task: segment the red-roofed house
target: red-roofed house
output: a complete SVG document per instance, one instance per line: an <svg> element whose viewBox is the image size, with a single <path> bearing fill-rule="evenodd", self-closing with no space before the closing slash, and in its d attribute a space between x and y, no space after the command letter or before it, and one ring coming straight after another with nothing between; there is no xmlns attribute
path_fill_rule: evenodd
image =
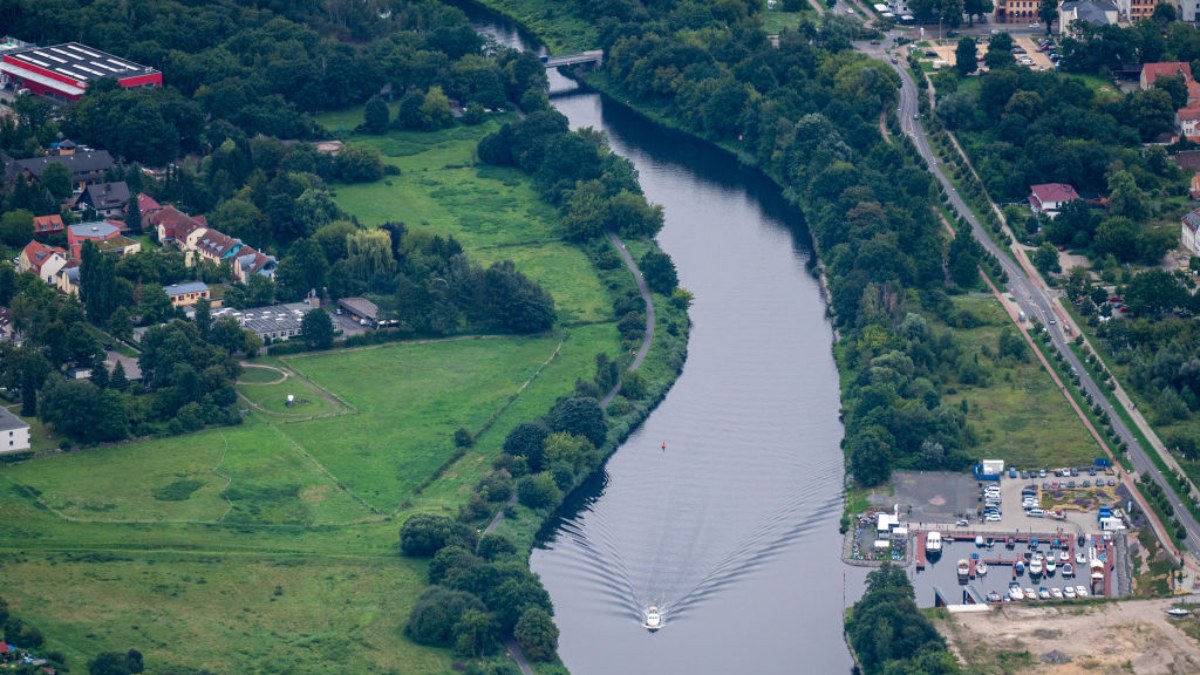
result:
<svg viewBox="0 0 1200 675"><path fill-rule="evenodd" d="M121 235L123 223L117 221L96 221L68 226L67 231L68 243L72 258L80 258L83 241L92 241L99 247L102 252L110 252L122 255L137 253L141 247L140 243Z"/></svg>
<svg viewBox="0 0 1200 675"><path fill-rule="evenodd" d="M1140 89L1145 90L1153 86L1158 77L1167 76L1182 75L1185 83L1193 81L1190 64L1186 62L1164 62L1162 63L1150 63L1144 64L1140 78Z"/></svg>
<svg viewBox="0 0 1200 675"><path fill-rule="evenodd" d="M60 233L64 231L65 225L60 215L55 214L46 216L36 216L33 218L34 232L35 236L45 236Z"/></svg>
<svg viewBox="0 0 1200 675"><path fill-rule="evenodd" d="M272 280L278 263L275 257L264 254L249 246L242 246L237 252L233 264L234 275L243 283L249 283L250 276L256 274Z"/></svg>
<svg viewBox="0 0 1200 675"><path fill-rule="evenodd" d="M186 243L190 235L197 230L205 227L204 222L179 211L176 207L170 205L148 212L143 210L143 224L156 228L159 243L164 245L172 243L182 250L186 250Z"/></svg>
<svg viewBox="0 0 1200 675"><path fill-rule="evenodd" d="M206 228L202 230L198 230L188 238L189 248L196 251L202 259L208 260L218 265L228 259L234 257L243 245L240 239L230 237L212 228Z"/></svg>
<svg viewBox="0 0 1200 675"><path fill-rule="evenodd" d="M46 283L50 283L49 279L67 263L67 254L64 249L43 244L35 240L30 242L22 251L18 259L18 267L23 272L31 272L43 279Z"/></svg>
<svg viewBox="0 0 1200 675"><path fill-rule="evenodd" d="M143 215L143 219L148 215L158 211L163 208L155 199L143 193L138 193L136 197L139 209Z"/></svg>
<svg viewBox="0 0 1200 675"><path fill-rule="evenodd" d="M1187 107L1179 109L1176 113L1176 121L1177 129L1182 137L1191 140L1195 140L1200 139L1200 107Z"/></svg>
<svg viewBox="0 0 1200 675"><path fill-rule="evenodd" d="M1053 218L1064 204L1081 198L1070 184L1059 183L1031 185L1031 193L1028 198L1034 213L1043 213Z"/></svg>

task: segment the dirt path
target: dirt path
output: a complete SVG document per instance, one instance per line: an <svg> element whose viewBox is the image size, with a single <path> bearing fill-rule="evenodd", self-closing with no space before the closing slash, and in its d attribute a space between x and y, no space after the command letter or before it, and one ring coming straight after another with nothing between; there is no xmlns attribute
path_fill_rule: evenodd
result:
<svg viewBox="0 0 1200 675"><path fill-rule="evenodd" d="M253 382L239 381L235 384L241 385L252 386L272 385L281 383L285 381L290 377L290 373L282 369L273 366L248 363L243 361L238 364L244 369L255 369L273 371L279 374L279 379L267 382Z"/></svg>
<svg viewBox="0 0 1200 675"><path fill-rule="evenodd" d="M1086 673L1123 673L1188 674L1200 672L1200 645L1181 630L1185 622L1197 622L1195 617L1179 620L1170 618L1165 611L1176 602L1171 599L1125 601L1086 606L1042 607L1012 604L985 614L960 614L936 624L955 652L968 661L968 672L1001 672L993 668L1005 660L1000 653L1029 652L1033 662L1025 668L1006 669L1002 672L1049 675L1082 675ZM1071 661L1059 664L1043 662L1040 657L1055 651L1067 656Z"/></svg>
<svg viewBox="0 0 1200 675"><path fill-rule="evenodd" d="M617 249L627 267L633 275L645 304L646 310L646 327L642 343L628 369L630 371L637 370L646 357L652 344L655 330L656 314L652 295L642 273L621 239L614 233L609 232L609 237ZM619 381L613 388L600 402L601 408L606 408L620 391L621 384Z"/></svg>

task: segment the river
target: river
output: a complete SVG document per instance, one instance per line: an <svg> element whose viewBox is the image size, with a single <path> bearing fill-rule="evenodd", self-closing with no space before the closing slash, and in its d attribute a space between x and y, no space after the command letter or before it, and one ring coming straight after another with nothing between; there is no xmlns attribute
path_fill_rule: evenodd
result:
<svg viewBox="0 0 1200 675"><path fill-rule="evenodd" d="M657 240L677 265L681 285L695 293L687 366L665 400L608 461L603 472L576 494L544 531L530 561L553 597L562 661L577 675L643 672L674 673L847 673L853 665L842 638L842 610L861 594L864 571L842 566L839 527L844 482L838 378L831 352L833 335L816 278L806 269L812 254L801 214L787 206L774 184L711 146L654 126L621 105L596 93L574 91L574 83L552 72L552 102L572 126L604 130L614 150L634 163L648 199L665 207L665 225ZM493 16L466 8L480 31L514 47L533 45L517 28ZM653 635L639 625L647 605L663 608L664 628Z"/></svg>

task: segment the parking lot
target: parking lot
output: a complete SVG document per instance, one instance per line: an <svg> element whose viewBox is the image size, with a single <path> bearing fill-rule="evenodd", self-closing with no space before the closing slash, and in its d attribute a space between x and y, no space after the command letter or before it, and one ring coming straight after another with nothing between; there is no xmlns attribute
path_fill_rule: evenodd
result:
<svg viewBox="0 0 1200 675"><path fill-rule="evenodd" d="M879 508L890 509L895 503L914 529L931 529L1013 533L1050 533L1060 531L1083 535L1097 531L1096 506L1119 500L1115 486L1106 485L1111 480L1115 485L1117 477L1098 469L1097 476L1089 476L1086 466L1075 476L1058 477L1049 469L1045 478L1035 472L1011 479L1007 470L999 482L978 482L968 474L941 472L894 472L892 494L875 496L872 501ZM1038 505L1045 510L1043 517L1031 517L1022 505L1022 489L1031 486L1036 490ZM987 505L984 491L988 485L999 488L999 516L988 521L982 514ZM1098 478L1105 485L1097 490L1094 483ZM1053 516L1055 509L1063 513L1061 518ZM1073 480L1076 487L1068 487Z"/></svg>

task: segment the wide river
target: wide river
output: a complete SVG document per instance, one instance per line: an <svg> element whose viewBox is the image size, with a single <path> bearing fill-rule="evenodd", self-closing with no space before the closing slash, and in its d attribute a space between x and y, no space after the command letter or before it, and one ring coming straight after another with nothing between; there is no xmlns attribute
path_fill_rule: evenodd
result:
<svg viewBox="0 0 1200 675"><path fill-rule="evenodd" d="M801 214L787 206L775 185L709 146L654 126L599 93L572 91L572 82L551 72L552 101L574 128L589 127L605 131L614 150L634 163L648 199L665 207L666 223L657 240L677 265L681 285L693 292L692 329L686 368L662 404L609 460L602 474L576 494L546 531L531 560L553 598L562 660L576 675L636 673L848 673L852 664L842 637L842 608L861 594L864 572L842 566L839 527L844 480L837 371L831 354L833 336L817 281L805 268L812 254ZM511 46L527 47L530 41L501 20L469 11L479 30ZM642 612L651 604L664 610L664 628L653 635L641 626Z"/></svg>

